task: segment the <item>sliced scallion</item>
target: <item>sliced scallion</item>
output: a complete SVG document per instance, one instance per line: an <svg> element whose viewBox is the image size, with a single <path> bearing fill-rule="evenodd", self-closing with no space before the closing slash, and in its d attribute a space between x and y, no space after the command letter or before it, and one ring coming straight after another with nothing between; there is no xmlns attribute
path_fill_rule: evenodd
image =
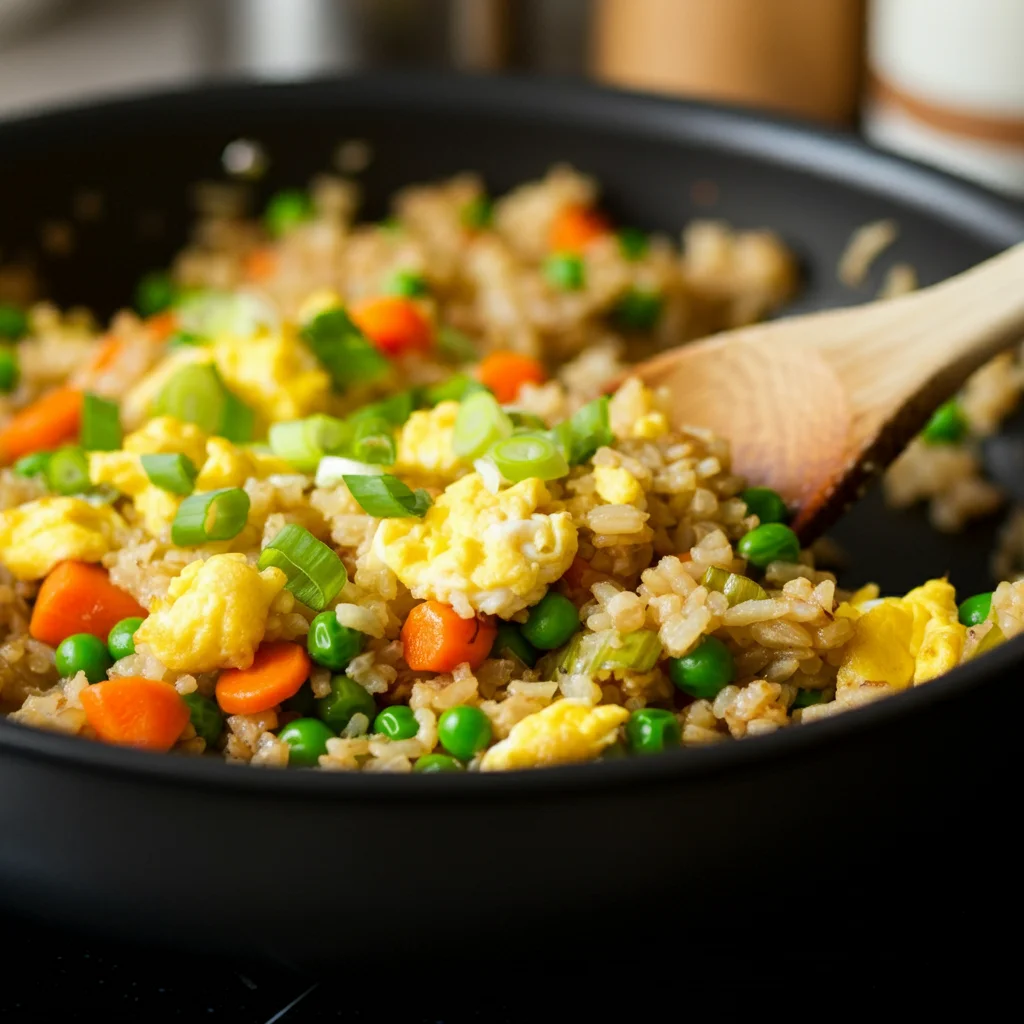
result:
<svg viewBox="0 0 1024 1024"><path fill-rule="evenodd" d="M113 451L121 448L122 432L119 417L119 410L117 404L90 393L85 393L83 400L80 437L81 445L86 451Z"/></svg>
<svg viewBox="0 0 1024 1024"><path fill-rule="evenodd" d="M510 410L506 410L511 420L516 431L525 430L531 431L546 430L546 423L542 418L532 413Z"/></svg>
<svg viewBox="0 0 1024 1024"><path fill-rule="evenodd" d="M394 394L385 399L365 405L360 408L348 418L353 422L365 419L383 419L395 426L400 426L406 422L419 403L417 394L412 389Z"/></svg>
<svg viewBox="0 0 1024 1024"><path fill-rule="evenodd" d="M209 363L189 363L176 371L166 383L154 402L153 411L154 415L167 415L194 424L208 434L217 434L222 427L227 403L227 391L215 367Z"/></svg>
<svg viewBox="0 0 1024 1024"><path fill-rule="evenodd" d="M388 360L358 328L343 309L336 307L322 312L310 320L302 329L302 337L331 376L335 388L342 391L354 384L375 380L388 372L390 365Z"/></svg>
<svg viewBox="0 0 1024 1024"><path fill-rule="evenodd" d="M269 431L270 450L302 473L316 470L324 456L342 449L350 441L351 429L344 421L334 417L319 414L300 420L289 421L272 424Z"/></svg>
<svg viewBox="0 0 1024 1024"><path fill-rule="evenodd" d="M302 603L316 611L321 611L336 597L347 581L345 566L336 552L313 536L308 530L296 524L286 524L260 553L258 565L261 570L273 566L282 570L287 578L286 588Z"/></svg>
<svg viewBox="0 0 1024 1024"><path fill-rule="evenodd" d="M260 296L245 292L223 292L212 290L202 290L181 299L176 310L179 327L182 331L202 337L215 337L223 335L239 338L250 338L262 331L277 328L280 319L274 308Z"/></svg>
<svg viewBox="0 0 1024 1024"><path fill-rule="evenodd" d="M743 575L729 572L717 566L710 566L705 572L701 583L708 589L723 593L726 597L730 607L751 600L766 600L768 596L767 592L754 581Z"/></svg>
<svg viewBox="0 0 1024 1024"><path fill-rule="evenodd" d="M354 499L369 515L379 518L423 517L431 504L431 498L423 488L414 491L396 477L389 474L377 475L346 475L342 478Z"/></svg>
<svg viewBox="0 0 1024 1024"><path fill-rule="evenodd" d="M65 446L52 453L45 470L48 488L55 493L63 495L79 494L90 489L90 481L88 459L84 451L79 446Z"/></svg>
<svg viewBox="0 0 1024 1024"><path fill-rule="evenodd" d="M326 456L320 460L316 470L315 483L317 487L335 487L342 483L345 475L380 475L384 473L383 466L361 462L344 457L334 456Z"/></svg>
<svg viewBox="0 0 1024 1024"><path fill-rule="evenodd" d="M242 488L225 488L191 495L181 503L171 527L171 539L176 546L189 547L213 541L229 540L237 536L246 525L250 504L249 495Z"/></svg>
<svg viewBox="0 0 1024 1024"><path fill-rule="evenodd" d="M513 424L491 393L487 391L472 392L461 402L453 433L453 451L460 458L475 459L485 454L495 442L512 434Z"/></svg>
<svg viewBox="0 0 1024 1024"><path fill-rule="evenodd" d="M140 456L141 465L151 483L160 488L174 494L188 496L193 492L198 470L192 461L185 454L176 453L172 454L144 454Z"/></svg>
<svg viewBox="0 0 1024 1024"><path fill-rule="evenodd" d="M396 460L396 445L391 422L380 417L367 417L356 421L351 446L351 456L358 461L382 465L393 465Z"/></svg>
<svg viewBox="0 0 1024 1024"><path fill-rule="evenodd" d="M609 630L597 633L577 633L563 655L559 668L561 672L591 676L600 671L609 671L613 673L624 671L647 672L653 669L662 652L662 645L657 633L650 630L639 630L622 637Z"/></svg>
<svg viewBox="0 0 1024 1024"><path fill-rule="evenodd" d="M423 396L424 404L431 406L436 405L443 401L461 401L470 394L474 392L487 390L483 384L474 378L466 374L455 374L445 381L431 386L426 389Z"/></svg>
<svg viewBox="0 0 1024 1024"><path fill-rule="evenodd" d="M530 478L537 478L541 480L553 480L566 476L570 470L562 450L546 435L539 433L518 433L494 443L489 450L488 456L508 481L517 482Z"/></svg>
<svg viewBox="0 0 1024 1024"><path fill-rule="evenodd" d="M590 459L600 447L612 444L613 436L610 425L608 396L605 396L594 400L581 407L571 418L557 425L552 432L553 437L562 448L570 465L578 465Z"/></svg>
<svg viewBox="0 0 1024 1024"><path fill-rule="evenodd" d="M228 440L238 444L245 444L251 442L255 434L255 411L230 391L226 390L226 401L223 420L218 433Z"/></svg>

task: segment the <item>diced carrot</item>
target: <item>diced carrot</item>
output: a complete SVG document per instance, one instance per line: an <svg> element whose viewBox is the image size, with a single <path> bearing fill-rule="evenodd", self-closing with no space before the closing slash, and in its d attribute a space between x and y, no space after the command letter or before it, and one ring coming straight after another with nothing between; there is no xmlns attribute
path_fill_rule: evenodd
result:
<svg viewBox="0 0 1024 1024"><path fill-rule="evenodd" d="M0 431L0 462L10 462L30 453L51 449L75 438L80 428L83 394L77 388L61 387L48 392L31 404L16 413Z"/></svg>
<svg viewBox="0 0 1024 1024"><path fill-rule="evenodd" d="M382 352L393 357L409 351L429 351L432 341L432 329L428 320L415 303L406 298L397 296L382 296L363 300L354 304L349 310L352 320Z"/></svg>
<svg viewBox="0 0 1024 1024"><path fill-rule="evenodd" d="M147 612L133 597L110 582L107 572L101 566L77 561L63 561L53 568L40 587L30 620L29 631L34 638L54 647L75 633L90 633L105 642L112 627L124 618L146 616Z"/></svg>
<svg viewBox="0 0 1024 1024"><path fill-rule="evenodd" d="M155 342L161 343L168 340L178 327L178 319L176 313L171 310L165 310L148 318L145 323L151 338Z"/></svg>
<svg viewBox="0 0 1024 1024"><path fill-rule="evenodd" d="M267 711L296 694L310 674L311 662L305 649L297 644L284 641L263 643L257 651L252 665L246 669L232 669L222 672L215 686L216 699L222 710L230 714L251 714Z"/></svg>
<svg viewBox="0 0 1024 1024"><path fill-rule="evenodd" d="M493 392L499 403L509 403L515 400L522 385L528 382L539 384L547 380L547 373L542 363L527 355L505 350L493 352L484 358L477 367L477 375L480 381Z"/></svg>
<svg viewBox="0 0 1024 1024"><path fill-rule="evenodd" d="M273 276L277 268L277 254L271 246L261 246L250 251L246 256L243 263L243 273L248 282L259 283L265 281Z"/></svg>
<svg viewBox="0 0 1024 1024"><path fill-rule="evenodd" d="M574 204L565 207L556 215L549 229L548 240L549 249L554 252L580 253L596 239L608 233L609 227L605 218L599 213L586 206Z"/></svg>
<svg viewBox="0 0 1024 1024"><path fill-rule="evenodd" d="M478 668L488 656L496 638L497 630L492 618L479 618L463 619L448 605L431 599L414 607L405 621L401 633L406 663L415 671L450 672L459 664L466 663L473 669Z"/></svg>
<svg viewBox="0 0 1024 1024"><path fill-rule="evenodd" d="M101 373L111 367L118 359L125 345L125 339L112 335L106 337L99 345L94 353L92 358L86 366L86 371L91 374Z"/></svg>
<svg viewBox="0 0 1024 1024"><path fill-rule="evenodd" d="M122 677L97 683L82 690L80 698L88 722L101 740L108 743L161 752L169 751L179 738L190 718L189 708L171 684L142 677Z"/></svg>

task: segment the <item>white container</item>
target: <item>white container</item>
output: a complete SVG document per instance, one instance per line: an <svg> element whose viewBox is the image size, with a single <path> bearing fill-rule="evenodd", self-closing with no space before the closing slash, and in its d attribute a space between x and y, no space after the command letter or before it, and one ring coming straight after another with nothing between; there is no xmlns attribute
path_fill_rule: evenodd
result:
<svg viewBox="0 0 1024 1024"><path fill-rule="evenodd" d="M872 0L869 12L868 39L868 80L864 116L865 133L873 142L922 161L929 162L1008 193L1024 195L1024 0Z"/></svg>

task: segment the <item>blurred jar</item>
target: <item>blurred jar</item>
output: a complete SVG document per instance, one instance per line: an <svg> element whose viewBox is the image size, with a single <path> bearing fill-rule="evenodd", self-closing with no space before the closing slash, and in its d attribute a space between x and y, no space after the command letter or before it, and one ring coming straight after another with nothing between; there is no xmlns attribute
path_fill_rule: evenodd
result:
<svg viewBox="0 0 1024 1024"><path fill-rule="evenodd" d="M598 0L594 30L593 70L600 77L616 84L740 103L840 124L850 124L857 114L863 61L863 0Z"/></svg>
<svg viewBox="0 0 1024 1024"><path fill-rule="evenodd" d="M864 125L866 133L874 142L923 161L934 163L1004 191L1024 196L1024 60L1021 55L1024 38L1024 0L873 0L869 14L869 80Z"/></svg>

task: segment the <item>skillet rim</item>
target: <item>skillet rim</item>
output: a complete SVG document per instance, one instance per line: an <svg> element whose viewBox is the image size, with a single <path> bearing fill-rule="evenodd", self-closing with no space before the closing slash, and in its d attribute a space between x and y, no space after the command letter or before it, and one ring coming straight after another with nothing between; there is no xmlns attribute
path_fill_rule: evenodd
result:
<svg viewBox="0 0 1024 1024"><path fill-rule="evenodd" d="M727 154L740 154L803 171L845 187L853 183L902 207L920 210L989 245L1008 245L1024 237L1024 209L1003 197L924 164L876 149L850 133L731 105L677 99L554 77L482 76L453 73L374 72L282 83L237 79L171 89L155 89L129 97L102 97L82 105L72 103L0 121L0 146L29 149L68 129L111 128L120 121L199 109L212 118L222 111L262 107L270 101L299 106L318 93L368 105L484 111L563 123L569 118L603 128L610 136L655 135L711 145ZM642 784L685 784L775 761L789 760L843 736L861 734L879 723L894 724L929 707L951 701L1024 661L1024 635L934 681L803 728L787 729L751 740L630 759L509 772L442 774L414 779L404 776L322 771L262 771L217 760L154 755L0 721L0 751L105 775L129 773L140 781L269 794L379 802L436 799L475 801L493 794L552 797L569 792L596 796L609 789Z"/></svg>

